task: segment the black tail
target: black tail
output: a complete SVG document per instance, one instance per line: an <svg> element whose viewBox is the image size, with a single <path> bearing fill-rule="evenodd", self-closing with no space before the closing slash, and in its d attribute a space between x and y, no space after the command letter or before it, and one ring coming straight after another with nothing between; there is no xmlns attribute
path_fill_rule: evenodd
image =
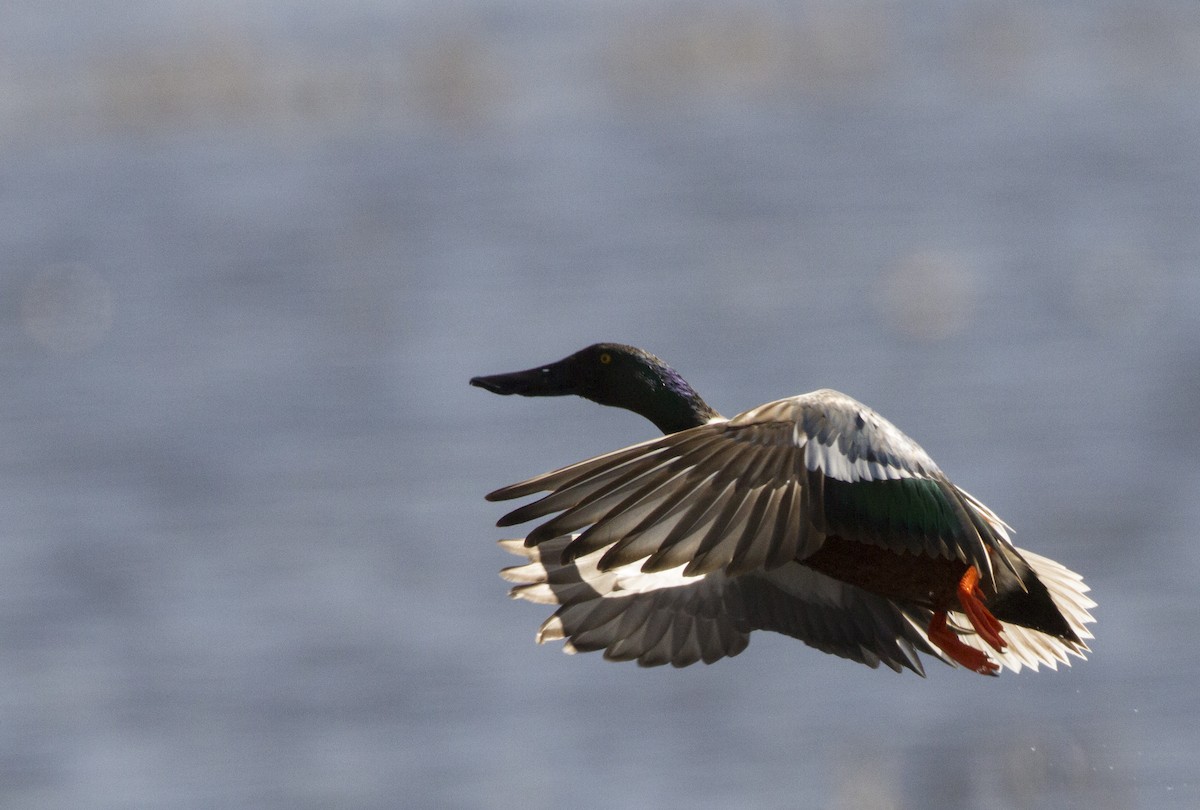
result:
<svg viewBox="0 0 1200 810"><path fill-rule="evenodd" d="M1051 597L1050 592L1023 558L1016 560L1017 576L1003 567L996 566L997 595L987 600L986 605L993 615L1001 621L1026 627L1077 644L1082 642Z"/></svg>

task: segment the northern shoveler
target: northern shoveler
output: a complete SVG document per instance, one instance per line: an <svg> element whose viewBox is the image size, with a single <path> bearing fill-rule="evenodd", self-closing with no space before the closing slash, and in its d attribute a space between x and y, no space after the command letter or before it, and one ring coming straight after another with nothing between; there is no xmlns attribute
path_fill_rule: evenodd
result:
<svg viewBox="0 0 1200 810"><path fill-rule="evenodd" d="M676 372L655 356L631 346L602 342L552 364L514 373L475 377L469 383L501 395L552 396L572 394L639 413L667 434L496 490L486 498L497 501L550 493L501 517L497 526L509 526L552 515L522 539L500 541L506 549L526 558L525 564L503 570L514 597L560 606L538 632L538 642L564 638L566 652L604 650L607 659L682 666L739 654L756 628L781 632L818 649L872 666L924 672L918 651L986 675L1086 657L1092 601L1080 576L1056 562L1012 545L1007 524L980 501L952 483L922 448L877 413L843 393L826 389L770 402L729 419L722 417Z"/></svg>

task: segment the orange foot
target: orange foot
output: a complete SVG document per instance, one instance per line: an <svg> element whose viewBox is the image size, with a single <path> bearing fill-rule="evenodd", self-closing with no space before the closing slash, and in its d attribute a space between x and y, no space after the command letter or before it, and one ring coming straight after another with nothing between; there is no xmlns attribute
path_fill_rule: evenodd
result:
<svg viewBox="0 0 1200 810"><path fill-rule="evenodd" d="M984 595L978 585L979 579L979 570L974 566L970 566L962 577L957 588L957 594L964 612L973 627L983 640L999 653L1008 645L1000 635L1003 628L1002 623L993 616L983 603Z"/></svg>
<svg viewBox="0 0 1200 810"><path fill-rule="evenodd" d="M963 643L947 625L947 615L945 610L939 610L934 613L927 630L927 637L950 658L957 663L980 674L993 675L1001 668L989 659L985 653Z"/></svg>
<svg viewBox="0 0 1200 810"><path fill-rule="evenodd" d="M971 625L983 640L999 653L1008 645L1001 635L1004 626L988 610L983 602L984 595L979 587L979 573L977 567L971 566L962 577L957 587L957 593L960 604ZM934 613L927 630L928 638L954 661L980 674L994 674L1001 668L989 659L986 654L963 643L954 631L948 627L946 610L939 610Z"/></svg>

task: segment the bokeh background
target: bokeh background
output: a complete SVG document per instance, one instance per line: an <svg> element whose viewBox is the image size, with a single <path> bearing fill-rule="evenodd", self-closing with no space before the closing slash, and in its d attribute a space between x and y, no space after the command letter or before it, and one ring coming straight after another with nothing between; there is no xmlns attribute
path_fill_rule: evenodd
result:
<svg viewBox="0 0 1200 810"><path fill-rule="evenodd" d="M1200 805L1197 616L1200 492L1200 4L1168 1L800 2L273 0L7 1L0 24L0 806L49 808L442 807L1194 808ZM470 375L528 368L600 340L634 342L666 358L725 414L816 387L837 387L878 408L1018 529L1017 541L1085 573L1099 603L1093 659L1066 670L987 679L931 663L928 679L870 670L764 633L739 658L684 670L644 670L532 644L545 610L507 599L490 488L655 434L639 417L578 400L500 399L466 385Z"/></svg>

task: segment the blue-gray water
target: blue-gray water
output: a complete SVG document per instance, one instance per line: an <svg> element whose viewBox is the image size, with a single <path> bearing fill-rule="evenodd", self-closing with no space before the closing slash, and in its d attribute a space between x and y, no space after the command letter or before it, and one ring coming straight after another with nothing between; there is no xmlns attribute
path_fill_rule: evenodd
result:
<svg viewBox="0 0 1200 810"><path fill-rule="evenodd" d="M1200 7L1192 3L595 3L9 3L0 14L0 516L0 807L459 807L1192 808L1200 805L1197 595L1200 507ZM1099 603L1093 658L1068 670L986 679L931 663L928 679L863 668L764 633L738 658L687 670L644 670L532 644L545 610L506 599L489 488L654 434L648 422L578 400L499 399L465 384L470 375L528 367L605 338L639 344L669 360L725 414L826 385L868 401L922 443L950 475L1017 527L1019 542L1084 573Z"/></svg>

